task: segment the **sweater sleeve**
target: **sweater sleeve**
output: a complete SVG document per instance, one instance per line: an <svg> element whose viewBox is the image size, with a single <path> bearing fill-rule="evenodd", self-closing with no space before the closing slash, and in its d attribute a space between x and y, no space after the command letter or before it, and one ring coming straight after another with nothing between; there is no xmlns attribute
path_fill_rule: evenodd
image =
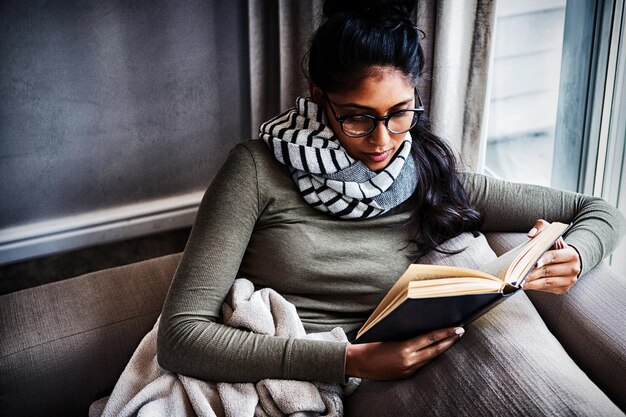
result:
<svg viewBox="0 0 626 417"><path fill-rule="evenodd" d="M259 198L258 182L254 158L245 145L241 144L234 148L203 197L191 234L165 301L158 330L157 351L158 362L165 369L200 379L221 382L254 382L267 378L292 379L331 382L344 382L344 376L346 343L313 340L291 339L257 334L218 323L221 306L236 276L261 209Z"/></svg>
<svg viewBox="0 0 626 417"><path fill-rule="evenodd" d="M600 198L536 185L514 183L496 179L478 174L466 173L460 178L469 196L470 202L484 217L482 231L496 231L529 232L536 220L541 218L550 222L557 221L568 223L573 222L573 226L565 236L565 241L579 252L582 264L581 275L591 269L616 248L626 229L626 220L618 210Z"/></svg>

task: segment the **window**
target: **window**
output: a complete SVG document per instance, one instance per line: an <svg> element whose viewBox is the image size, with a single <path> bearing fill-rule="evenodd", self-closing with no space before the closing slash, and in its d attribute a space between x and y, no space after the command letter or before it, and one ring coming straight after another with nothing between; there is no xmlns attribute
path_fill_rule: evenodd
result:
<svg viewBox="0 0 626 417"><path fill-rule="evenodd" d="M499 0L497 8L489 106L485 170L487 174L514 181L535 183L602 197L626 214L626 14L623 0L576 1L572 0L527 1ZM609 261L618 270L626 270L626 242L623 242Z"/></svg>
<svg viewBox="0 0 626 417"><path fill-rule="evenodd" d="M492 73L489 104L489 120L487 132L486 171L491 175L513 181L550 185L557 112L566 0L535 0L521 2L517 0L501 0L497 4Z"/></svg>

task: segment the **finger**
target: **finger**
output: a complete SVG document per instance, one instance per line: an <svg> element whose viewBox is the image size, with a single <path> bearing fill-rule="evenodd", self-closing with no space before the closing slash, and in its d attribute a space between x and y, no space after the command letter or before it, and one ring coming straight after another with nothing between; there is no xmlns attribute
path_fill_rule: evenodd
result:
<svg viewBox="0 0 626 417"><path fill-rule="evenodd" d="M546 221L542 219L538 219L528 233L528 237L532 238L536 236L550 224Z"/></svg>
<svg viewBox="0 0 626 417"><path fill-rule="evenodd" d="M464 329L461 327L453 327L451 328L445 328L432 331L423 335L417 336L413 338L406 341L406 348L413 352L420 350L424 348L435 344L440 341L450 337L455 337L460 336L464 333Z"/></svg>
<svg viewBox="0 0 626 417"><path fill-rule="evenodd" d="M527 283L539 279L543 278L556 277L566 277L577 276L580 272L580 265L576 262L568 262L562 263L549 264L542 267L533 269L528 275L526 281Z"/></svg>
<svg viewBox="0 0 626 417"><path fill-rule="evenodd" d="M569 246L567 244L562 237L558 237L560 238L553 244L552 249L563 249Z"/></svg>
<svg viewBox="0 0 626 417"><path fill-rule="evenodd" d="M557 294L562 294L567 292L577 281L577 277L557 277L543 278L532 281L526 282L524 286L524 290L535 290L551 292Z"/></svg>
<svg viewBox="0 0 626 417"><path fill-rule="evenodd" d="M415 353L418 359L416 363L417 367L421 367L426 363L439 356L453 346L460 338L456 335L444 339L438 342L424 348L416 352Z"/></svg>
<svg viewBox="0 0 626 417"><path fill-rule="evenodd" d="M535 268L540 268L545 265L553 264L562 263L573 261L577 259L578 255L576 251L572 247L568 246L566 248L562 249L549 250L542 255L536 263Z"/></svg>

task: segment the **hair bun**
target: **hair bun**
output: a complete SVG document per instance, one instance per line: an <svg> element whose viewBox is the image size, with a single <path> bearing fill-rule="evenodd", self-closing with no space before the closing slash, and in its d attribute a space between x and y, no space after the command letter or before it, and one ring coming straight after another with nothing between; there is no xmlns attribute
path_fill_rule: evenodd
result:
<svg viewBox="0 0 626 417"><path fill-rule="evenodd" d="M415 7L415 0L326 0L323 7L323 14L329 19L336 15L343 13L350 15L363 17L373 22L387 24L397 25L399 22L411 20L411 14Z"/></svg>

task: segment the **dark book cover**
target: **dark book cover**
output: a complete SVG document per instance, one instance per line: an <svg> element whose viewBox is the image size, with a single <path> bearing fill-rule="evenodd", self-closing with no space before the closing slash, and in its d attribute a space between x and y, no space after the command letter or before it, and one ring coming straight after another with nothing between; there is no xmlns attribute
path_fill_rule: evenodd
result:
<svg viewBox="0 0 626 417"><path fill-rule="evenodd" d="M511 295L511 293L485 293L425 298L407 299L393 311L354 342L355 344L373 342L380 342L398 340L403 340L441 328L465 325L479 317Z"/></svg>

